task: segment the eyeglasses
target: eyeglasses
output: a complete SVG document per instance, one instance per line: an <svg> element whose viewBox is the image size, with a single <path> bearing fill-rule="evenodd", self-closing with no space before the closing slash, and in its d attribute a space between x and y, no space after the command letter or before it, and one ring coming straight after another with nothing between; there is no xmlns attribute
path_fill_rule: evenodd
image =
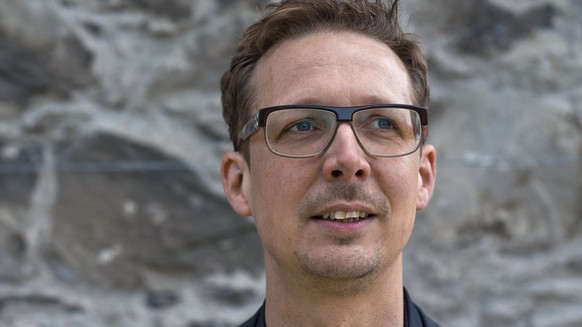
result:
<svg viewBox="0 0 582 327"><path fill-rule="evenodd" d="M240 141L245 141L260 129L264 128L265 142L272 153L285 157L303 158L316 156L324 152L331 143L341 122L349 122L359 144L368 154L381 157L395 157L408 155L416 151L427 136L428 110L417 106L401 104L379 104L349 107L341 107L310 105L287 105L264 108L260 110L244 125L239 134Z"/></svg>

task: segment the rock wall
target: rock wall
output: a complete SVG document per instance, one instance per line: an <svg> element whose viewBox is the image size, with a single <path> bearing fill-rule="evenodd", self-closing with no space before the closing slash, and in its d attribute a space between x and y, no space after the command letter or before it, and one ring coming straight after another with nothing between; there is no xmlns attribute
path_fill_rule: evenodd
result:
<svg viewBox="0 0 582 327"><path fill-rule="evenodd" d="M221 154L230 148L220 110L218 82L231 57L237 35L257 17L257 9L264 1L138 0L10 0L0 2L0 326L233 326L250 315L264 299L261 247L251 222L234 214L223 198L218 169ZM415 232L405 256L405 280L410 292L426 311L446 326L582 326L582 46L582 2L575 0L475 0L410 0L403 3L403 17L413 16L409 28L422 36L431 66L432 102L430 140L439 150L437 190L430 208L419 214Z"/></svg>

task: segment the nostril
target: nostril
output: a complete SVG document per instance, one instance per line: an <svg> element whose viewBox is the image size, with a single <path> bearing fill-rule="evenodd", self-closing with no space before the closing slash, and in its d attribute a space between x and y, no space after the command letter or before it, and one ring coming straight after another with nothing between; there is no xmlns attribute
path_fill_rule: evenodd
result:
<svg viewBox="0 0 582 327"><path fill-rule="evenodd" d="M333 170L331 174L332 174L333 177L340 177L344 174L339 170Z"/></svg>
<svg viewBox="0 0 582 327"><path fill-rule="evenodd" d="M362 170L358 170L355 175L358 177L362 177L364 175L364 171Z"/></svg>

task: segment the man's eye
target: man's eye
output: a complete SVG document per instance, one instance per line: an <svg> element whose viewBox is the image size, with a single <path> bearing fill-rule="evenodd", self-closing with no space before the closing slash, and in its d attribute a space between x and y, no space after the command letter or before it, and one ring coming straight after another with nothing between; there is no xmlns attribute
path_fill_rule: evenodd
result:
<svg viewBox="0 0 582 327"><path fill-rule="evenodd" d="M392 129L395 127L393 123L390 119L384 118L378 118L374 119L371 125L373 128L386 129Z"/></svg>
<svg viewBox="0 0 582 327"><path fill-rule="evenodd" d="M290 130L293 131L300 132L309 131L313 129L313 125L312 122L304 120L296 123L292 126L291 126Z"/></svg>

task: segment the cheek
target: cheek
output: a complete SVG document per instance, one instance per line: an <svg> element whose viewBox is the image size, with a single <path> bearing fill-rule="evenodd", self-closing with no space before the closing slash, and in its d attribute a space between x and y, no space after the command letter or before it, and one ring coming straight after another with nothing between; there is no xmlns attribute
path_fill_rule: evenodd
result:
<svg viewBox="0 0 582 327"><path fill-rule="evenodd" d="M388 198L394 198L402 201L408 198L415 198L419 187L418 163L416 163L410 160L401 160L383 165L376 176L379 184L380 184Z"/></svg>
<svg viewBox="0 0 582 327"><path fill-rule="evenodd" d="M297 244L301 238L301 221L297 215L297 208L301 200L309 190L309 182L306 174L308 170L301 167L301 162L296 160L288 161L291 159L281 160L271 157L260 161L254 161L250 171L254 170L252 182L254 217L256 227L263 244L264 249L269 256L280 257L284 254L290 258L292 249L291 244Z"/></svg>
<svg viewBox="0 0 582 327"><path fill-rule="evenodd" d="M416 202L418 190L417 186L418 182L418 172L414 170L414 162L403 160L384 165L386 167L378 177L378 183L380 183L383 192L389 203L391 211L389 226L386 230L386 236L388 240L392 240L394 246L403 248L408 241L413 230L416 213Z"/></svg>
<svg viewBox="0 0 582 327"><path fill-rule="evenodd" d="M399 160L398 162L394 162L384 165L382 170L376 177L379 184L390 205L393 223L398 225L393 229L399 231L401 235L407 235L412 229L416 212L418 192L418 164L410 160Z"/></svg>
<svg viewBox="0 0 582 327"><path fill-rule="evenodd" d="M262 195L268 198L277 198L281 201L286 201L295 199L304 194L307 190L311 176L316 173L317 169L314 165L314 162L307 159L299 159L287 158L275 155L269 151L263 140L261 140L262 144L255 146L252 155L255 157L250 160L254 163L250 170L255 169L254 173L254 177L257 181L254 187L260 187ZM261 199L256 200L261 201Z"/></svg>
<svg viewBox="0 0 582 327"><path fill-rule="evenodd" d="M297 206L304 195L308 192L310 183L309 172L314 171L315 168L305 167L306 164L304 160L292 159L280 157L269 152L257 151L252 153L253 157L251 166L252 184L253 213L256 220L264 219L275 220L279 220L283 217L290 217L295 215ZM287 221L293 221L288 218ZM270 224L265 221L266 225Z"/></svg>

